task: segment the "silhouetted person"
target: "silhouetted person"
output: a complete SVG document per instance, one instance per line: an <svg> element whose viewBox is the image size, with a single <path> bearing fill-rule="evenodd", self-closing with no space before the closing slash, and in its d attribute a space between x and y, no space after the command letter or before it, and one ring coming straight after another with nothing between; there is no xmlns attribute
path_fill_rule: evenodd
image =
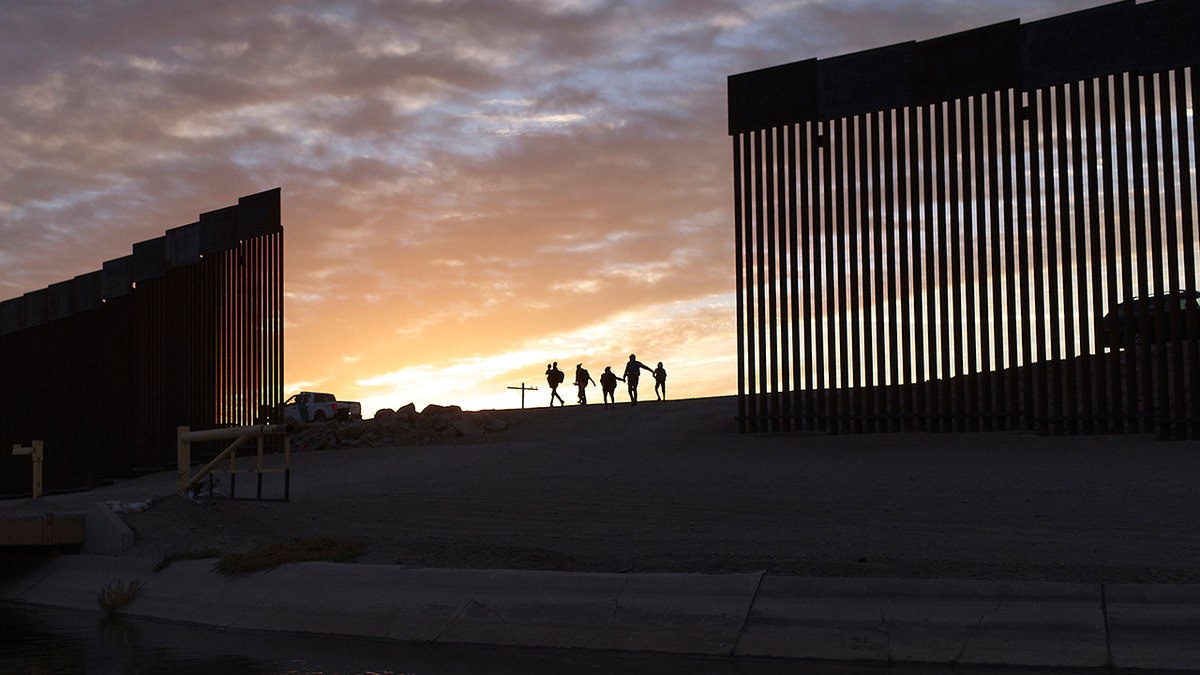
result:
<svg viewBox="0 0 1200 675"><path fill-rule="evenodd" d="M615 394L616 384L618 380L624 380L613 373L610 366L606 366L605 370L600 379L600 385L602 389L604 402L606 408L610 408L610 403L615 408Z"/></svg>
<svg viewBox="0 0 1200 675"><path fill-rule="evenodd" d="M594 385L595 381L590 376L589 372L581 366L583 364L577 364L575 375L575 383L578 387L578 402L582 405L586 405L586 388L589 382Z"/></svg>
<svg viewBox="0 0 1200 675"><path fill-rule="evenodd" d="M654 372L648 367L636 360L636 354L631 354L624 370L624 379L626 382L631 404L636 405L637 401L637 390L640 371L644 369L649 372Z"/></svg>
<svg viewBox="0 0 1200 675"><path fill-rule="evenodd" d="M666 386L667 373L662 362L658 362L657 367L653 370L653 374L655 381L655 392L658 400L666 400Z"/></svg>
<svg viewBox="0 0 1200 675"><path fill-rule="evenodd" d="M557 398L561 406L565 406L565 402L557 392L557 386L563 382L565 375L557 367L557 362L554 362L553 365L548 364L546 372L547 382L551 392L550 403L550 407L553 407L555 398Z"/></svg>

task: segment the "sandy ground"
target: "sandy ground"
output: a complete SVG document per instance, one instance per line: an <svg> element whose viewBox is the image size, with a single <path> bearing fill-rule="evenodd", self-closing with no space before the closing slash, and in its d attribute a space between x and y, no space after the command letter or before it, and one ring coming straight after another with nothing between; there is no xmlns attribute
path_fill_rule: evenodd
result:
<svg viewBox="0 0 1200 675"><path fill-rule="evenodd" d="M511 423L507 431L424 446L295 453L290 503L173 497L173 475L160 474L85 495L52 497L63 506L80 499L133 501L159 495L149 510L121 514L138 536L128 555L154 558L185 550L249 551L268 543L324 535L364 539L369 545L361 561L419 567L552 569L615 572L722 572L762 570L790 575L1179 583L1200 583L1200 442L1160 442L1139 436L1043 437L1015 433L834 436L815 434L740 435L736 432L734 398L640 403L609 410L596 406L496 412ZM279 475L264 478L266 497L283 493ZM242 478L237 494L253 496L252 479Z"/></svg>

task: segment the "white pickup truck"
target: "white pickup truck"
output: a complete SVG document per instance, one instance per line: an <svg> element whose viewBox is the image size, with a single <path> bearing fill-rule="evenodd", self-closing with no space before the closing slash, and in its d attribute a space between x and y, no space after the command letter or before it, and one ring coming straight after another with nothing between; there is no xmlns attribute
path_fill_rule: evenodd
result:
<svg viewBox="0 0 1200 675"><path fill-rule="evenodd" d="M329 393L309 392L301 392L288 398L281 406L281 416L285 422L297 422L301 423L318 422L335 419L361 419L361 403L350 401L338 401L334 395Z"/></svg>

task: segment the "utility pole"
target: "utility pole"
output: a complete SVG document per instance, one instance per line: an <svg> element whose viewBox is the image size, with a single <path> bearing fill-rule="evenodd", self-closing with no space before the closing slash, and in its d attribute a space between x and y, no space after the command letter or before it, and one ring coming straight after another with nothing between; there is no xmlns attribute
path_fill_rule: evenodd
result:
<svg viewBox="0 0 1200 675"><path fill-rule="evenodd" d="M525 409L525 391L536 391L538 387L526 387L525 383L522 383L520 387L510 386L506 388L513 390L521 390L521 410Z"/></svg>

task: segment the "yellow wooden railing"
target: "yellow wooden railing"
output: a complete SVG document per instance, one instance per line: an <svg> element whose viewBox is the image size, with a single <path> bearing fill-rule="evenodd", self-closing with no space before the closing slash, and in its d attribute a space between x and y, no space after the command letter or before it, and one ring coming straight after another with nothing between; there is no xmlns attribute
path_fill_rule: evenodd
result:
<svg viewBox="0 0 1200 675"><path fill-rule="evenodd" d="M222 462L229 460L230 498L234 498L237 474L256 474L258 485L257 497L262 499L262 475L269 473L282 473L284 477L284 502L290 499L290 461L289 426L284 424L267 424L254 426L192 431L186 426L178 427L177 463L178 469L178 492L182 495L204 478L210 476ZM195 473L191 474L191 443L196 442L233 439L232 443L206 465ZM264 467L264 456L263 437L282 434L284 462L282 467ZM238 450L247 444L251 439L257 439L257 464L252 468L238 469L236 463Z"/></svg>

